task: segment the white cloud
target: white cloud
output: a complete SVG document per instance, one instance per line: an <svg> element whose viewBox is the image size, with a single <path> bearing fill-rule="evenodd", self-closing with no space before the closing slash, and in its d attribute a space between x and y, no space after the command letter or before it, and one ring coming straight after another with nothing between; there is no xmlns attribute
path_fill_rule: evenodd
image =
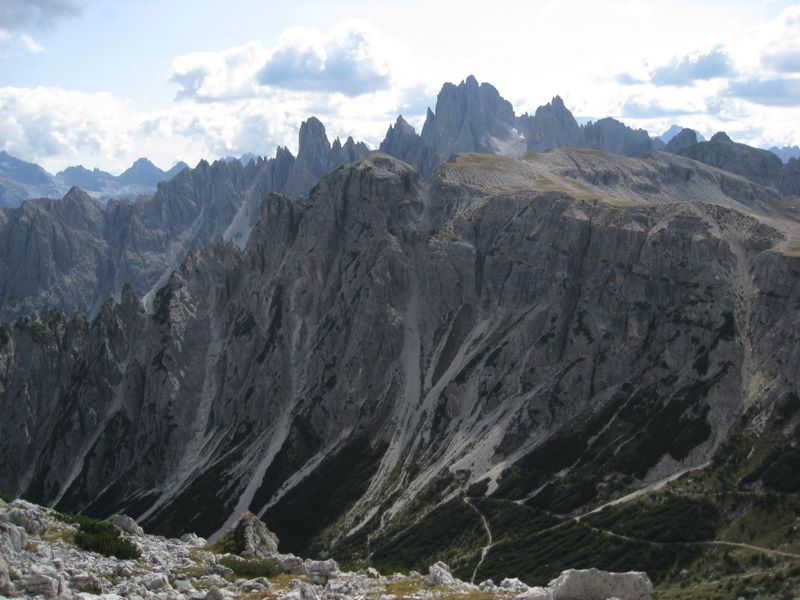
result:
<svg viewBox="0 0 800 600"><path fill-rule="evenodd" d="M45 48L36 41L32 36L24 33L20 34L0 29L0 59L29 54L38 54L44 52Z"/></svg>
<svg viewBox="0 0 800 600"><path fill-rule="evenodd" d="M296 27L285 30L274 47L269 49L257 41L218 52L195 52L179 56L173 60L171 80L179 85L178 99L193 99L199 101L215 101L271 95L276 89L306 92L340 93L350 98L390 88L390 65L377 41L378 35L368 23L346 22L325 33L309 28Z"/></svg>
<svg viewBox="0 0 800 600"><path fill-rule="evenodd" d="M81 12L83 3L73 0L1 0L0 5L0 28L7 30L13 30L26 27L52 27L55 22L64 18L78 16Z"/></svg>
<svg viewBox="0 0 800 600"><path fill-rule="evenodd" d="M762 52L762 64L771 70L781 73L800 73L800 5L785 9L773 27L772 38Z"/></svg>
<svg viewBox="0 0 800 600"><path fill-rule="evenodd" d="M177 99L194 99L200 101L211 101L250 97L257 95L256 74L263 67L269 53L260 42L252 42L245 45L232 48L219 52L195 52L179 56L173 60L171 80L178 84L180 88L177 95Z"/></svg>
<svg viewBox="0 0 800 600"><path fill-rule="evenodd" d="M146 156L165 169L179 159L193 165L202 158L210 159L249 152L272 156L277 145L286 145L295 153L299 124L313 114L325 124L329 138L352 136L375 148L398 112L411 101L420 105L416 95L392 89L352 99L340 94L317 93L274 90L268 95L215 102L182 101L164 109L137 112L129 103L107 93L85 93L49 87L29 88L0 87L0 148L18 157L36 162L54 172L74 163L119 172L140 156Z"/></svg>
<svg viewBox="0 0 800 600"><path fill-rule="evenodd" d="M56 88L19 88L5 87L0 89L0 137L2 148L10 153L24 158L35 159L44 163L58 161L66 157L80 157L121 156L131 145L131 140L126 134L127 125L130 121L130 112L126 104L106 93L89 94Z"/></svg>
<svg viewBox="0 0 800 600"><path fill-rule="evenodd" d="M518 114L532 111L558 93L578 117L613 116L657 134L675 123L695 128L706 136L725 129L737 140L759 145L800 143L800 109L784 101L763 106L769 98L752 84L788 77L773 67L764 68L769 57L791 47L800 9L789 10L770 23L737 22L727 13L714 20L700 10L690 22L656 3L633 0L609 0L619 17L598 28L610 11L606 2L588 2L582 12L568 10L575 0L551 0L552 11L497 0L497 10L484 15L479 45L475 41L475 25L468 10L453 12L449 5L410 0L409 14L371 17L376 25L352 22L323 30L289 28L271 45L256 41L217 52L194 52L177 56L172 63L171 79L177 88L178 101L155 109L138 107L111 94L83 94L55 88L0 88L0 148L55 170L77 163L119 171L144 154L164 168L181 159L193 165L197 160L247 152L272 155L277 144L296 149L298 124L314 114L325 124L330 139L352 135L375 148L399 112L418 127L444 81L458 82L470 73L495 85L501 94L512 101ZM658 66L671 65L695 78L691 86L654 86L649 79ZM732 78L709 76L729 66L739 74ZM563 45L563 30L585 44ZM452 17L452 27L441 31L437 18ZM428 6L430 15L423 21L411 17ZM657 32L641 26L642 22L662 22ZM617 79L620 72L632 74L626 86ZM730 83L739 81L739 97L731 95ZM510 22L506 14L516 6L518 16ZM773 84L772 92L788 91Z"/></svg>
<svg viewBox="0 0 800 600"><path fill-rule="evenodd" d="M381 56L376 41L378 37L371 26L364 23L350 22L339 26L325 34L313 29L303 28L292 28L283 34L258 75L259 83L269 86L294 90L338 92L350 97L354 97L388 88L390 83L389 61Z"/></svg>

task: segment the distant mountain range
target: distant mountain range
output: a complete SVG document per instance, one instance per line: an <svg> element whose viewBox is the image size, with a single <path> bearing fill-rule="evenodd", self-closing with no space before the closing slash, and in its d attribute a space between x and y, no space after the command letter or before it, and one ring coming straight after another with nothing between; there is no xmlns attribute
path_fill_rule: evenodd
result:
<svg viewBox="0 0 800 600"><path fill-rule="evenodd" d="M60 197L74 186L80 187L102 202L114 197L139 195L152 193L159 182L170 179L179 172L188 167L186 163L180 161L167 171L163 171L146 158L141 158L134 162L132 166L117 177L97 168L90 170L80 165L69 167L53 176L39 165L21 160L4 151L0 151L0 207L14 207L31 198Z"/></svg>
<svg viewBox="0 0 800 600"><path fill-rule="evenodd" d="M768 150L777 156L785 163L789 162L793 158L800 158L800 147L796 145L792 146L786 146L779 148L773 146Z"/></svg>

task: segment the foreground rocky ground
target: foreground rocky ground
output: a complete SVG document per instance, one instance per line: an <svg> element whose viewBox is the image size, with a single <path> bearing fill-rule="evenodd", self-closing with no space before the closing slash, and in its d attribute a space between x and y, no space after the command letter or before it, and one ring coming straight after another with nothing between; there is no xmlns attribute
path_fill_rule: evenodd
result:
<svg viewBox="0 0 800 600"><path fill-rule="evenodd" d="M131 518L117 515L108 520L116 529L113 534L120 555L129 547L139 558L121 559L80 548L86 545L87 531L111 529L102 522L66 515L18 499L9 503L0 500L0 596L72 599L158 598L163 600L185 598L214 600L271 598L283 600L412 599L525 600L649 600L652 586L645 573L608 573L594 569L566 571L546 587L530 587L517 579L505 579L497 585L489 580L476 585L455 579L445 563L433 564L426 575L415 572L385 576L371 568L354 572L342 571L334 560L307 560L277 551L277 539L256 516L245 515L234 530L214 546L192 533L175 540L145 534Z"/></svg>

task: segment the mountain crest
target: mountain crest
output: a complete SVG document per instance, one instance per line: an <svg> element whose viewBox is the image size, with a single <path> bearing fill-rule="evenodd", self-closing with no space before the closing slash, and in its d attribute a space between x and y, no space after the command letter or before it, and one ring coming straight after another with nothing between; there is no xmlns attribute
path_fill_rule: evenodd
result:
<svg viewBox="0 0 800 600"><path fill-rule="evenodd" d="M733 141L725 132L721 131L715 134L710 140L710 142L715 143L732 143Z"/></svg>

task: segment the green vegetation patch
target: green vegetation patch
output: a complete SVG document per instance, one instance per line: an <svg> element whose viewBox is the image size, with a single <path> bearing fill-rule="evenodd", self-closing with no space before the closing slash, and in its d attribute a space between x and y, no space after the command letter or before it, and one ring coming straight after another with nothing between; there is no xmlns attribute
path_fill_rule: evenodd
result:
<svg viewBox="0 0 800 600"><path fill-rule="evenodd" d="M113 525L105 521L81 515L62 513L54 513L55 517L63 522L78 526L78 531L75 537L75 543L82 549L99 553L108 556L113 556L122 560L139 558L140 554L136 546L128 540L121 537L118 529Z"/></svg>
<svg viewBox="0 0 800 600"><path fill-rule="evenodd" d="M743 485L761 479L766 487L772 490L787 493L800 493L800 448L780 447L771 450L759 467L742 479Z"/></svg>
<svg viewBox="0 0 800 600"><path fill-rule="evenodd" d="M32 321L28 324L27 331L35 344L42 345L48 345L55 342L55 337L49 326L45 323L37 320L38 321Z"/></svg>
<svg viewBox="0 0 800 600"><path fill-rule="evenodd" d="M292 424L290 431L285 441L265 472L262 482L254 495L249 508L252 512L257 512L266 505L273 495L285 481L301 468L321 447L322 442L313 429L309 421L302 417L297 417Z"/></svg>
<svg viewBox="0 0 800 600"><path fill-rule="evenodd" d="M479 549L488 541L479 515L459 497L450 501L433 510L408 528L390 533L372 542L372 560L386 571L414 569L424 571L432 564L439 560L445 561L458 576L470 575L477 562Z"/></svg>
<svg viewBox="0 0 800 600"><path fill-rule="evenodd" d="M366 437L358 437L349 442L335 454L327 458L308 476L265 513L264 520L270 529L279 536L282 551L306 557L313 548L315 539L347 512L366 491L386 449L386 445L373 446Z"/></svg>
<svg viewBox="0 0 800 600"><path fill-rule="evenodd" d="M693 498L664 494L641 501L620 506L607 507L600 512L586 517L586 522L593 526L612 531L628 537L657 542L691 542L711 540L715 536L720 520L720 512L716 505L704 498Z"/></svg>
<svg viewBox="0 0 800 600"><path fill-rule="evenodd" d="M584 524L568 521L558 529L540 532L518 538L499 541L488 554L477 575L476 581L490 577L496 581L505 577L518 577L530 585L545 585L564 570L572 568L580 569L595 567L603 570L616 571L643 570L655 581L659 581L671 571L691 562L700 550L687 547L679 548L625 540L592 529Z"/></svg>
<svg viewBox="0 0 800 600"><path fill-rule="evenodd" d="M470 500L486 518L490 524L491 530L495 541L503 539L512 540L524 538L537 532L555 527L564 522L564 520L543 511L510 501L491 498L477 498Z"/></svg>
<svg viewBox="0 0 800 600"><path fill-rule="evenodd" d="M226 453L220 459L199 475L171 502L162 510L146 520L145 527L154 533L167 536L176 536L188 531L196 532L200 536L207 537L222 526L227 516L233 510L237 497L225 489L233 485L229 474L235 466L240 463L252 425L247 425L243 430L236 433L229 439L225 449Z"/></svg>
<svg viewBox="0 0 800 600"><path fill-rule="evenodd" d="M279 574L279 570L276 564L272 561L261 559L247 559L230 556L226 556L219 559L218 563L231 569L237 577L251 579L261 577L274 577Z"/></svg>
<svg viewBox="0 0 800 600"><path fill-rule="evenodd" d="M6 502L9 503L13 502L16 498L12 495L0 492L0 499L1 499Z"/></svg>

